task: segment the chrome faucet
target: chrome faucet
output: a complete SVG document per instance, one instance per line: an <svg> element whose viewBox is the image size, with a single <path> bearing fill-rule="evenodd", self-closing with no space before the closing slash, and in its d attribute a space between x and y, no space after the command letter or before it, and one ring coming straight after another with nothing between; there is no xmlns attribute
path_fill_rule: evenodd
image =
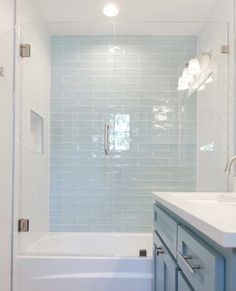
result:
<svg viewBox="0 0 236 291"><path fill-rule="evenodd" d="M229 160L228 160L225 170L225 174L229 175L230 174L232 165L236 159L236 155L234 156Z"/></svg>

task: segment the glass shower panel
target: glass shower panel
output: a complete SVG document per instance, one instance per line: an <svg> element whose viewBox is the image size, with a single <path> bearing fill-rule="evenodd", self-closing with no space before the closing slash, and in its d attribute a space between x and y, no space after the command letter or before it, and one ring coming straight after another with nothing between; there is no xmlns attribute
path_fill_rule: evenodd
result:
<svg viewBox="0 0 236 291"><path fill-rule="evenodd" d="M149 33L144 35L137 34L133 31L130 35L121 34L116 36L114 43L115 52L110 55L110 61L112 65L112 69L109 81L110 88L108 94L111 118L112 140L111 149L114 156L110 156L110 161L113 178L110 182L110 187L109 191L113 204L114 231L121 232L151 232L152 226L152 191L196 191L196 185L196 131L196 97L186 103L186 111L182 113L181 99L176 89L179 76L187 61L197 55L197 37L192 35L159 35ZM189 124L191 121L192 138L184 142L185 135L182 124L188 122L186 115L190 113ZM188 159L183 155L189 153ZM145 30L145 23L142 29Z"/></svg>
<svg viewBox="0 0 236 291"><path fill-rule="evenodd" d="M19 235L20 251L24 251L29 248L32 244L41 238L43 234L48 233L49 219L49 206L48 202L49 196L49 133L50 111L50 39L48 33L42 24L36 23L25 24L20 27L17 41L20 43L17 49L17 65L16 63L17 76L16 91L17 89L16 112L16 179L16 199L20 199L19 200L16 218L21 219L29 219L30 231ZM21 54L18 50L21 43L21 46L30 45L30 56L23 55L21 47Z"/></svg>
<svg viewBox="0 0 236 291"><path fill-rule="evenodd" d="M19 194L19 217L30 219L30 232L20 234L21 251L27 250L36 242L49 233L64 232L125 233L152 233L152 191L180 192L209 191L227 191L227 180L223 173L228 151L228 54L221 54L221 46L228 44L228 24L220 23L111 23L38 23L26 24L21 27L21 43L31 45L31 57L19 59L19 99L17 103L17 128L19 135L17 146L17 190ZM177 91L178 80L190 60L206 53L210 55L213 75L213 82L205 84L205 90L193 90Z"/></svg>

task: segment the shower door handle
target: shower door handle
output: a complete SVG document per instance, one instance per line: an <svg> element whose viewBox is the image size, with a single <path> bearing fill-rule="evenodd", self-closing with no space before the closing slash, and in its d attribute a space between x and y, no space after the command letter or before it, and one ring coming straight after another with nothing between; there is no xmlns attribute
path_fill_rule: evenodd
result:
<svg viewBox="0 0 236 291"><path fill-rule="evenodd" d="M104 129L104 151L106 156L108 156L110 151L110 145L109 134L110 126L108 122L105 122Z"/></svg>

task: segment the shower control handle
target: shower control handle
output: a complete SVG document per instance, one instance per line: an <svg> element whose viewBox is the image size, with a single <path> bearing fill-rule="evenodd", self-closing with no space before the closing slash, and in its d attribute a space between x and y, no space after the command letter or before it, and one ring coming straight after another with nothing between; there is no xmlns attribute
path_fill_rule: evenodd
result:
<svg viewBox="0 0 236 291"><path fill-rule="evenodd" d="M110 151L110 141L109 136L110 124L107 122L105 122L104 129L104 152L106 156L108 156Z"/></svg>

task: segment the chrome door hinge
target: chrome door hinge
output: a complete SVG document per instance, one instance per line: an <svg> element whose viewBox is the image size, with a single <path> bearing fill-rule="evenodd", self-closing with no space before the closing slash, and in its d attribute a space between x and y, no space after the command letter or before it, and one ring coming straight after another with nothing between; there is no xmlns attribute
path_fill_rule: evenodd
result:
<svg viewBox="0 0 236 291"><path fill-rule="evenodd" d="M221 46L221 53L224 54L229 54L230 52L230 46L228 45L225 45Z"/></svg>
<svg viewBox="0 0 236 291"><path fill-rule="evenodd" d="M20 55L22 58L26 57L30 57L31 55L31 48L30 44L20 44Z"/></svg>
<svg viewBox="0 0 236 291"><path fill-rule="evenodd" d="M29 219L22 219L24 218L18 220L18 232L29 232Z"/></svg>

